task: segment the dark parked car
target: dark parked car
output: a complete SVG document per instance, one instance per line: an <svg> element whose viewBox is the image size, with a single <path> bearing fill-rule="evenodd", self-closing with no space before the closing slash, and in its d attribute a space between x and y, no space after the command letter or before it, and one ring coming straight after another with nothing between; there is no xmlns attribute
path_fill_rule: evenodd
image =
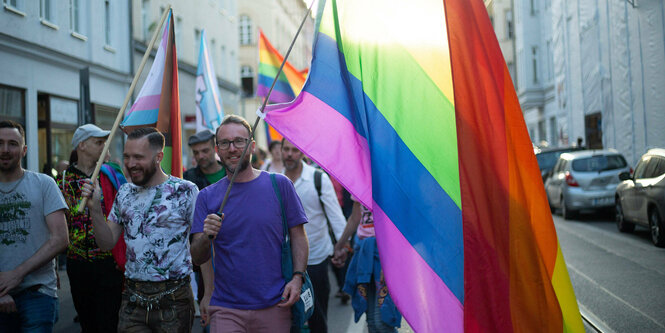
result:
<svg viewBox="0 0 665 333"><path fill-rule="evenodd" d="M659 247L665 247L665 224L664 220L665 214L665 149L650 149L639 161L632 176L628 173L623 173L619 176L623 181L617 186L615 200L616 219L617 227L621 232L632 232L637 224L649 227L653 244Z"/></svg>
<svg viewBox="0 0 665 333"><path fill-rule="evenodd" d="M614 196L616 188L620 181L618 175L622 172L629 172L630 168L627 164L625 158L614 149L607 150L585 150L562 153L550 176L545 183L545 188L549 204L553 212L557 208L561 209L562 216L566 219L573 218L580 210L596 210L614 207Z"/></svg>
<svg viewBox="0 0 665 333"><path fill-rule="evenodd" d="M553 168L557 162L561 154L566 152L570 152L584 149L581 147L559 147L555 148L535 148L534 150L537 160L543 181L544 182L551 173Z"/></svg>

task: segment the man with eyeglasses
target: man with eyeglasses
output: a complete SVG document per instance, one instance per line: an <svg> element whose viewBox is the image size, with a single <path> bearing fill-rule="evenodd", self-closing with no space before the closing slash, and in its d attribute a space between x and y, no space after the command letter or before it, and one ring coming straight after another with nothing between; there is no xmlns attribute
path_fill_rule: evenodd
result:
<svg viewBox="0 0 665 333"><path fill-rule="evenodd" d="M216 133L218 155L227 172L227 177L201 191L197 199L192 230L194 235L191 250L194 264L203 263L211 257L211 245L214 250L213 262L215 269L214 292L208 308L212 332L289 332L291 325L291 306L299 299L303 276L307 265L308 243L304 228L307 218L301 203L290 180L282 175L276 173L275 178L281 195L292 245L294 278L286 284L281 273L281 247L283 239L282 210L272 184L270 173L251 168L250 161L256 143L250 140L250 125L240 116L231 115L224 118ZM237 168L237 174L222 216L217 215L230 180ZM248 151L245 157L240 159L246 146Z"/></svg>

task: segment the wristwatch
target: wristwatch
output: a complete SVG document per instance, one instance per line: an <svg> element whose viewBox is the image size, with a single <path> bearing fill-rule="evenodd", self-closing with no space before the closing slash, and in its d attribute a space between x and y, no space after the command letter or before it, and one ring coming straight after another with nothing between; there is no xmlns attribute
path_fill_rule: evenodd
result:
<svg viewBox="0 0 665 333"><path fill-rule="evenodd" d="M302 279L303 284L305 281L305 272L301 271L296 271L292 273L294 274L292 275L300 275Z"/></svg>

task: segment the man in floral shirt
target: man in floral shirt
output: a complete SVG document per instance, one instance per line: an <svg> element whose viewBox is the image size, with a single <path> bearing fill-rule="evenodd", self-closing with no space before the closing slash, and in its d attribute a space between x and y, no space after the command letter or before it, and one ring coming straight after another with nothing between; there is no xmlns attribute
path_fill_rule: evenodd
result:
<svg viewBox="0 0 665 333"><path fill-rule="evenodd" d="M164 174L159 165L164 156L164 136L154 128L140 128L129 134L124 150L124 164L132 183L127 183L120 188L107 222L103 216L99 202L101 189L97 183L86 182L81 195L92 198L88 203L98 246L105 251L114 247L122 231L127 247L125 274L126 280L119 317L118 332L146 330L172 332L190 332L193 323L194 313L193 297L189 282L192 266L188 239L198 189L194 183Z"/></svg>

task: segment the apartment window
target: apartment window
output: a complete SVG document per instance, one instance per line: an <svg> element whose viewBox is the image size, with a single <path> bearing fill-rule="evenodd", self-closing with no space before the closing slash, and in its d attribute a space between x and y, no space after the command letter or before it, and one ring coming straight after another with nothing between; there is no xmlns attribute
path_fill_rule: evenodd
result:
<svg viewBox="0 0 665 333"><path fill-rule="evenodd" d="M248 66L242 66L241 71L241 76L243 96L245 97L249 97L254 95L254 76L252 67Z"/></svg>
<svg viewBox="0 0 665 333"><path fill-rule="evenodd" d="M9 7L20 11L24 10L24 0L4 0L5 7Z"/></svg>
<svg viewBox="0 0 665 333"><path fill-rule="evenodd" d="M150 25L148 17L149 17L149 9L150 7L149 0L143 0L142 3L141 13L142 27L143 40L148 41L151 36L150 35Z"/></svg>
<svg viewBox="0 0 665 333"><path fill-rule="evenodd" d="M558 146L558 134L556 118L554 117L550 117L549 124L550 122L550 145L553 146Z"/></svg>
<svg viewBox="0 0 665 333"><path fill-rule="evenodd" d="M539 82L538 71L538 48L536 47L532 47L532 59L533 83L536 84Z"/></svg>
<svg viewBox="0 0 665 333"><path fill-rule="evenodd" d="M70 30L73 32L81 33L81 26L80 5L80 1L78 0L70 0Z"/></svg>
<svg viewBox="0 0 665 333"><path fill-rule="evenodd" d="M180 46L182 43L182 17L176 17L175 24L175 32L176 52L180 54Z"/></svg>
<svg viewBox="0 0 665 333"><path fill-rule="evenodd" d="M53 1L51 0L40 0L40 18L43 20L50 22L55 22L53 3Z"/></svg>
<svg viewBox="0 0 665 333"><path fill-rule="evenodd" d="M195 32L195 39L194 37L195 47L196 52L198 52L200 49L201 43L200 45L201 39L201 30L199 29L195 29L194 34Z"/></svg>
<svg viewBox="0 0 665 333"><path fill-rule="evenodd" d="M512 39L514 35L514 28L513 15L511 10L507 10L505 14L506 24L506 35L508 39Z"/></svg>
<svg viewBox="0 0 665 333"><path fill-rule="evenodd" d="M535 15L536 13L536 5L535 1L537 0L530 0L530 13L531 15Z"/></svg>
<svg viewBox="0 0 665 333"><path fill-rule="evenodd" d="M540 143L541 144L545 144L547 141L546 124L545 120L542 120L538 122L539 139Z"/></svg>
<svg viewBox="0 0 665 333"><path fill-rule="evenodd" d="M251 20L248 16L244 15L243 14L240 18L240 44L243 45L248 45L252 43L252 31Z"/></svg>
<svg viewBox="0 0 665 333"><path fill-rule="evenodd" d="M225 76L227 76L227 64L228 66L226 59L227 58L226 53L226 49L225 45L222 45L221 48L221 59L220 68L222 77L226 78L224 79L229 79Z"/></svg>
<svg viewBox="0 0 665 333"><path fill-rule="evenodd" d="M109 0L105 0L104 3L104 20L105 27L104 25L105 35L105 44L108 45L112 45L111 40L111 17L110 2Z"/></svg>

